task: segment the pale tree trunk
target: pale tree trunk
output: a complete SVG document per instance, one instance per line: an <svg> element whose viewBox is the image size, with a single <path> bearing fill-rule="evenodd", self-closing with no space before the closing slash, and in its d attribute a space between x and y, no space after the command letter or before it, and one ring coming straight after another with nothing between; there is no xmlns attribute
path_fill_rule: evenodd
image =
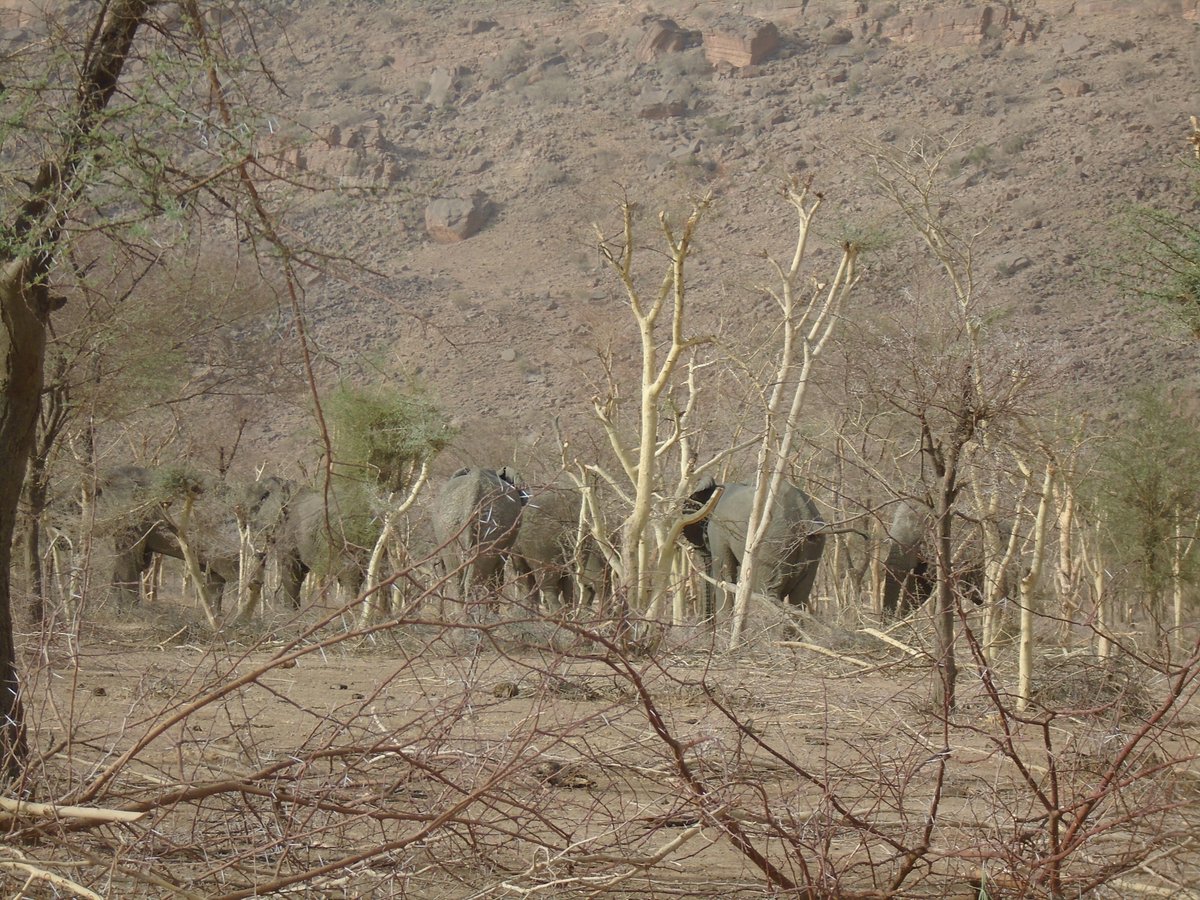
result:
<svg viewBox="0 0 1200 900"><path fill-rule="evenodd" d="M407 494L397 506L393 506L394 494L389 496L386 503L383 526L372 552L363 589L366 599L360 614L359 626L364 628L381 618L384 606L383 599L386 594L380 587L379 572L390 542L395 532L396 522L412 507L428 479L429 473L429 460L425 459L422 463L417 479L408 490Z"/></svg>
<svg viewBox="0 0 1200 900"><path fill-rule="evenodd" d="M215 631L220 628L220 617L209 594L208 586L197 555L190 541L190 527L194 498L190 491L185 495L183 511L177 523L172 523L185 563L189 575L192 581L203 612L210 627Z"/></svg>
<svg viewBox="0 0 1200 900"><path fill-rule="evenodd" d="M803 265L811 221L821 203L820 195L810 200L807 186L792 184L786 197L797 213L798 233L792 260L786 269L772 259L780 287L770 292L783 313L783 344L765 414L764 432L758 449L753 497L731 621L730 648L740 644L759 567L759 550L770 528L775 502L784 483L812 371L838 320L840 309L856 282L857 245L844 243L841 260L831 285L816 287L804 303L797 298L797 282Z"/></svg>
<svg viewBox="0 0 1200 900"><path fill-rule="evenodd" d="M1029 568L1020 581L1020 633L1017 702L1017 710L1024 710L1028 705L1031 695L1033 663L1036 591L1043 571L1049 514L1052 503L1055 468L1053 461L1048 460L1034 526L1031 551L1028 555Z"/></svg>
<svg viewBox="0 0 1200 900"><path fill-rule="evenodd" d="M1200 517L1193 523L1190 536L1184 534L1181 512L1176 508L1171 562L1173 607L1173 630L1172 645L1178 650L1182 650L1186 645L1183 639L1183 623L1184 589L1183 565L1194 544L1200 524Z"/></svg>
<svg viewBox="0 0 1200 900"><path fill-rule="evenodd" d="M648 300L641 295L633 279L633 205L627 202L623 207L623 243L617 253L597 230L601 252L619 277L638 328L642 353L638 445L631 450L623 445L614 418L618 398L611 396L606 404L597 402L596 411L606 429L611 445L632 488L631 510L624 524L619 575L625 589L617 601L644 613L656 599L652 590L656 573L665 581L669 580L670 565L661 566L662 547L652 547L647 533L659 485L657 461L664 448L659 441L660 402L671 383L684 352L703 341L684 337L685 287L685 265L691 250L694 233L711 199L704 198L694 208L678 237L665 214L660 214L660 224L668 246L670 263L656 295ZM659 323L665 312L670 318L670 343L659 362Z"/></svg>
<svg viewBox="0 0 1200 900"><path fill-rule="evenodd" d="M950 453L940 480L935 512L935 549L937 573L933 613L935 678L933 696L933 707L939 710L954 709L957 673L955 642L957 603L951 578L952 563L952 520L954 499L956 491L957 451Z"/></svg>
<svg viewBox="0 0 1200 900"><path fill-rule="evenodd" d="M1058 537L1058 556L1054 577L1054 583L1058 609L1063 620L1060 626L1061 641L1066 646L1071 645L1074 625L1079 614L1079 594L1083 567L1075 552L1076 499L1074 485L1077 463L1073 455L1064 464L1056 486Z"/></svg>
<svg viewBox="0 0 1200 900"><path fill-rule="evenodd" d="M1102 523L1098 523L1091 531L1096 540L1093 550L1089 551L1084 535L1080 533L1080 554L1082 567L1091 573L1093 600L1093 612L1092 619L1096 636L1096 656L1102 660L1108 660L1112 654L1111 625L1106 587L1107 577L1100 545L1100 535Z"/></svg>

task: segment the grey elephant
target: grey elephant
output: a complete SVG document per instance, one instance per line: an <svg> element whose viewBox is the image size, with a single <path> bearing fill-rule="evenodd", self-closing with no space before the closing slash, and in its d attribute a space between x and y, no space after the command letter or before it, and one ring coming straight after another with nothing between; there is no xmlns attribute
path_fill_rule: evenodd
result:
<svg viewBox="0 0 1200 900"><path fill-rule="evenodd" d="M518 535L522 511L528 495L518 486L519 480L509 467L499 469L468 467L454 472L443 485L435 501L433 519L436 539L442 548L442 560L451 578L453 596L467 603L477 588L482 588L493 598L502 584L504 566Z"/></svg>
<svg viewBox="0 0 1200 900"><path fill-rule="evenodd" d="M774 506L772 520L760 552L760 580L755 589L797 607L807 607L826 540L826 527L811 497L794 485L784 484ZM708 517L683 527L684 537L701 553L711 578L733 582L738 579L753 500L753 485L728 483ZM685 513L696 513L711 497L719 485L709 478L685 502ZM712 619L716 612L712 585L706 585L704 596L705 619Z"/></svg>
<svg viewBox="0 0 1200 900"><path fill-rule="evenodd" d="M527 591L527 601L532 606L540 602L548 611L557 611L564 606L590 605L607 592L610 581L610 571L602 552L590 533L580 536L579 527L582 494L576 486L559 482L526 490L527 501L521 514L519 529L512 547L511 562L514 572Z"/></svg>
<svg viewBox="0 0 1200 900"><path fill-rule="evenodd" d="M188 537L204 575L206 593L218 611L226 584L237 581L239 570L239 553L236 521L224 502L224 487L216 478L180 478L180 474L133 465L124 465L105 470L98 477L95 490L97 519L101 530L111 534L113 555L112 585L120 603L130 606L138 601L142 577L149 570L155 554L182 560L184 555L171 514L172 507L178 508L177 489L191 490L199 496Z"/></svg>
<svg viewBox="0 0 1200 900"><path fill-rule="evenodd" d="M883 558L883 614L887 617L905 616L918 608L932 596L937 582L937 559L935 547L935 514L927 504L916 500L904 500L897 505L887 530ZM979 524L956 518L959 525L956 530L952 580L956 590L977 605L985 601L985 572Z"/></svg>
<svg viewBox="0 0 1200 900"><path fill-rule="evenodd" d="M374 541L375 517L358 491L339 486L327 492L276 476L264 476L250 485L237 506L238 517L249 533L261 573L269 556L274 555L280 568L280 589L289 606L298 609L304 580L313 572L333 577L348 597L356 596L361 590Z"/></svg>

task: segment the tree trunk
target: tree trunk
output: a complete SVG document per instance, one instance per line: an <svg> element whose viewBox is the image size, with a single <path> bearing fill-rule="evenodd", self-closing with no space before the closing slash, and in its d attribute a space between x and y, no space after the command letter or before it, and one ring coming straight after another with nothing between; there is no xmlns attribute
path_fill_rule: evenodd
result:
<svg viewBox="0 0 1200 900"><path fill-rule="evenodd" d="M1048 520L1052 503L1055 471L1054 463L1050 460L1047 464L1032 538L1033 542L1028 571L1019 581L1021 614L1017 703L1018 710L1025 710L1031 698L1034 640L1034 604L1044 565Z"/></svg>
<svg viewBox="0 0 1200 900"><path fill-rule="evenodd" d="M0 784L18 777L26 754L26 740L15 649L11 595L12 550L18 505L33 441L42 384L48 309L45 284L28 285L32 263L31 259L7 263L0 278L0 456L8 463L0 469Z"/></svg>
<svg viewBox="0 0 1200 900"><path fill-rule="evenodd" d="M24 554L23 565L29 602L28 612L31 623L39 626L45 621L46 599L46 584L41 555L41 517L45 509L46 491L43 473L38 473L35 466L28 479L25 526L24 531Z"/></svg>
<svg viewBox="0 0 1200 900"><path fill-rule="evenodd" d="M17 510L28 460L32 451L42 388L47 326L51 305L47 280L60 242L65 215L82 191L81 169L92 155L88 140L102 121L101 115L115 92L136 33L151 12L152 0L119 0L101 7L83 60L70 124L61 132L62 144L57 159L43 160L28 194L11 223L4 223L7 237L0 275L0 458L7 462L0 472L0 779L11 780L19 776L26 753L25 730L16 663L11 597L11 562Z"/></svg>
<svg viewBox="0 0 1200 900"><path fill-rule="evenodd" d="M956 467L951 461L942 477L937 499L936 534L936 552L937 574L934 613L934 631L935 635L934 656L937 673L934 683L933 705L935 709L948 711L954 708L957 671L955 643L956 598L952 581L952 516L955 491Z"/></svg>

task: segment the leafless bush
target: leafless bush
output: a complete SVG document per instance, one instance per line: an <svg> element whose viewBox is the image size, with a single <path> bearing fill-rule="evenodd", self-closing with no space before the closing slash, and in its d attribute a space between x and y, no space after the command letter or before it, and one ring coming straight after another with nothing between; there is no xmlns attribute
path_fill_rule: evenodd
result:
<svg viewBox="0 0 1200 900"><path fill-rule="evenodd" d="M178 643L203 628L166 641L159 631L106 621L91 626L79 641L51 633L30 665L31 745L38 749L25 786L29 798L58 808L4 806L0 882L13 892L28 880L75 895L248 897L292 889L329 895L726 896L784 892L803 897L1004 896L1071 896L1109 884L1186 885L1197 865L1187 837L1196 806L1191 706L1200 652L1160 672L1131 658L1116 675L1078 658L1039 660L1066 672L1058 697L1043 691L1025 714L1016 714L1011 665L998 662L965 685L953 716L928 708L929 664L864 636L842 642L832 656L774 642L775 619L756 607L736 656L705 628L679 629L652 654L632 652L613 621L585 608L550 617L506 595L498 617L443 601L443 585L416 567L394 575L411 586L391 619L357 629L359 597L343 605L317 595L314 606L240 642ZM1140 695L1110 687L1123 670ZM168 603L180 622L196 612ZM963 618L963 639L978 649Z"/></svg>

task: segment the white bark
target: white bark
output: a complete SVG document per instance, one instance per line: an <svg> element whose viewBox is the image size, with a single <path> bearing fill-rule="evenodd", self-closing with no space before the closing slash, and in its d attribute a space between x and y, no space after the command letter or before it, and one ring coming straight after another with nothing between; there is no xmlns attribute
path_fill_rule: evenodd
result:
<svg viewBox="0 0 1200 900"><path fill-rule="evenodd" d="M380 534L373 548L363 588L365 598L360 615L360 627L365 627L380 618L386 605L387 592L380 588L379 572L390 542L395 532L396 523L413 505L428 479L430 468L430 461L426 458L422 463L418 476L409 488L403 500L394 506L395 494L389 494L385 506L384 519Z"/></svg>
<svg viewBox="0 0 1200 900"><path fill-rule="evenodd" d="M1047 461L1043 484L1032 539L1032 547L1028 557L1030 562L1028 571L1020 580L1020 597L1021 619L1017 706L1019 710L1025 709L1030 699L1032 681L1036 592L1039 584L1044 566L1047 525L1052 504L1055 469L1053 461Z"/></svg>
<svg viewBox="0 0 1200 900"><path fill-rule="evenodd" d="M179 544L189 574L194 584L201 607L210 626L215 630L219 629L220 622L212 601L208 594L207 585L197 556L191 544L188 534L194 501L190 491L184 498L183 511L178 521L174 523L175 536Z"/></svg>
<svg viewBox="0 0 1200 900"><path fill-rule="evenodd" d="M805 302L797 299L797 283L805 257L811 222L822 201L819 195L811 199L805 186L794 184L787 189L787 199L798 215L797 238L792 260L786 269L772 259L780 287L770 292L783 314L783 341L773 382L774 386L767 403L763 435L759 447L755 471L755 489L731 620L730 647L740 644L751 597L759 567L759 549L770 528L773 510L788 468L813 368L835 327L841 307L857 281L856 262L858 247L851 243L844 244L841 260L830 285L816 285Z"/></svg>
<svg viewBox="0 0 1200 900"><path fill-rule="evenodd" d="M619 251L614 250L597 230L601 252L619 277L638 328L642 359L637 447L626 447L620 436L615 419L618 403L616 390L605 403L595 405L615 455L632 487L631 510L624 524L619 574L631 606L641 612L658 603L654 582L669 582L670 565L669 548L651 541L654 532L648 528L659 494L658 458L678 441L679 433L660 440L660 403L671 384L684 353L706 340L685 338L684 325L686 302L685 268L695 231L711 200L707 197L696 204L678 236L664 212L658 219L668 247L670 263L656 295L649 299L642 296L633 277L633 205L627 202L623 206L623 242ZM660 322L669 315L669 343L660 358Z"/></svg>

